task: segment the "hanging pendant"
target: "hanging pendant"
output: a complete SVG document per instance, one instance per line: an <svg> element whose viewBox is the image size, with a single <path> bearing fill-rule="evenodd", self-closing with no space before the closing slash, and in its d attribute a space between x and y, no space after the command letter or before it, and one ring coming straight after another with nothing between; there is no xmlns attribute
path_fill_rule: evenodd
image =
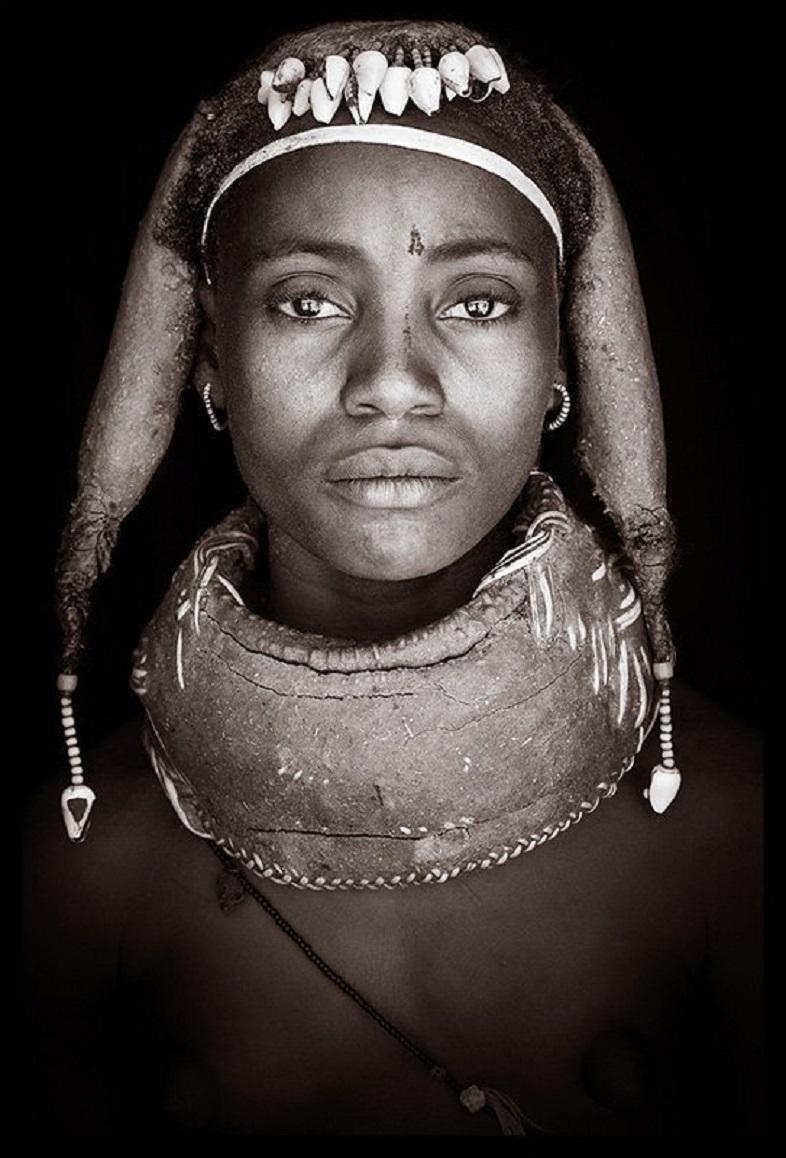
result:
<svg viewBox="0 0 786 1158"><path fill-rule="evenodd" d="M73 842L82 842L87 834L93 805L96 797L92 789L84 784L71 784L64 789L61 796L61 808L68 836Z"/></svg>
<svg viewBox="0 0 786 1158"><path fill-rule="evenodd" d="M681 775L675 761L671 701L671 683L674 673L674 665L672 661L656 661L653 665L653 673L659 684L658 715L659 723L659 737L661 749L661 761L652 770L649 787L644 789L643 794L656 814L664 813L676 797L681 784Z"/></svg>
<svg viewBox="0 0 786 1158"><path fill-rule="evenodd" d="M78 678L75 673L60 673L57 678L57 686L60 699L62 723L69 765L71 783L61 793L61 810L69 839L74 842L82 842L87 834L92 810L96 797L94 791L84 783L84 775L80 750L76 732L76 727L72 697L77 688Z"/></svg>

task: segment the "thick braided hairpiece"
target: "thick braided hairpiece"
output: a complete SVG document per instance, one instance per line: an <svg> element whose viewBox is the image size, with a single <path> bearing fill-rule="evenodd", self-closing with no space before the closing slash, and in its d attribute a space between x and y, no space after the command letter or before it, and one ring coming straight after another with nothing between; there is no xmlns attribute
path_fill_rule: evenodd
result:
<svg viewBox="0 0 786 1158"><path fill-rule="evenodd" d="M63 797L64 818L71 839L84 838L93 796L84 782L71 705L94 585L109 565L121 523L142 497L169 444L180 403L192 367L201 320L196 293L201 259L200 230L209 203L222 179L251 152L275 138L276 132L257 98L261 71L274 69L283 58L298 58L313 78L330 54L352 59L359 51L376 50L391 60L434 61L445 51L465 52L485 38L462 25L439 22L356 22L326 25L278 40L197 111L170 153L138 231L109 348L85 426L79 456L77 493L63 534L57 564L57 604L63 635L60 689L72 784ZM667 708L674 651L664 607L664 590L674 561L675 535L666 504L666 464L659 389L635 262L624 218L604 167L576 124L559 108L524 63L505 50L510 92L487 92L488 101L452 100L449 111L454 133L482 142L485 134L536 181L558 213L564 234L563 281L567 324L579 395L578 457L632 561ZM657 772L671 778L665 796L673 797L680 776L666 751Z"/></svg>

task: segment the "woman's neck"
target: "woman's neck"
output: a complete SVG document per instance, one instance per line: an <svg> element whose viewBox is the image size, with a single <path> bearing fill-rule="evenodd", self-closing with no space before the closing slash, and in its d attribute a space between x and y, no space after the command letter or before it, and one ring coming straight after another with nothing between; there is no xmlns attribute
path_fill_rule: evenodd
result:
<svg viewBox="0 0 786 1158"><path fill-rule="evenodd" d="M265 617L300 631L359 641L382 641L433 623L468 602L481 579L494 565L510 544L513 515L509 513L495 528L468 552L449 566L435 573L406 580L389 581L360 578L335 569L310 553L274 524L268 523L268 554L267 597L264 609Z"/></svg>

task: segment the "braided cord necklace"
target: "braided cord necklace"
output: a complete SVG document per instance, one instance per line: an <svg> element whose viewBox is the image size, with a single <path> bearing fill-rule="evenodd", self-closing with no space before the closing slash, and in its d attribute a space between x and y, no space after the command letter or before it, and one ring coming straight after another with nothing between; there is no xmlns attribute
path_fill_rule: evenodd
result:
<svg viewBox="0 0 786 1158"><path fill-rule="evenodd" d="M339 973L331 967L258 889L242 873L235 859L223 848L213 841L208 841L209 846L243 891L253 899L297 945L328 979L334 983L386 1032L408 1050L429 1072L430 1076L448 1086L457 1096L462 1106L471 1113L480 1111L495 1116L504 1135L546 1134L545 1130L524 1115L515 1102L506 1094L493 1088L474 1085L464 1086L452 1074L385 1017Z"/></svg>

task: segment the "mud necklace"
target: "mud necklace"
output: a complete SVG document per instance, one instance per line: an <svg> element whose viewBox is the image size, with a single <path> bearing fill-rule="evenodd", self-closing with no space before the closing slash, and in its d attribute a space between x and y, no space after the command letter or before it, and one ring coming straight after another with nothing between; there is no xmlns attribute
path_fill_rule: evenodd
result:
<svg viewBox="0 0 786 1158"><path fill-rule="evenodd" d="M182 823L197 836L216 841L255 874L275 883L310 889L380 889L445 882L464 872L501 865L559 835L613 795L658 714L654 679L639 597L620 559L605 552L592 529L576 517L549 476L534 471L525 489L512 533L514 542L468 603L426 628L380 643L364 644L298 632L247 609L240 593L264 533L264 516L245 507L204 536L182 566L139 646L132 683L146 710L145 740L154 770Z"/></svg>

